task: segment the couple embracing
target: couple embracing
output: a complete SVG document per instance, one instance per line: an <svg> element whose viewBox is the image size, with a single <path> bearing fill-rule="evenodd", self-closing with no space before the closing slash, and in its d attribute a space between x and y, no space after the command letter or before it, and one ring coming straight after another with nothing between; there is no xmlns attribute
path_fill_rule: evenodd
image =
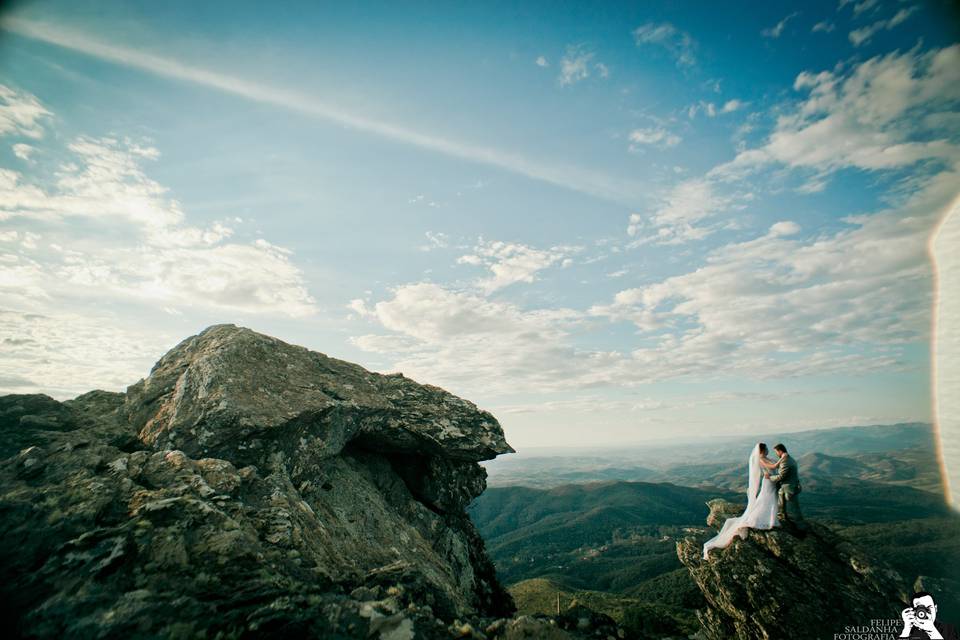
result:
<svg viewBox="0 0 960 640"><path fill-rule="evenodd" d="M702 557L707 558L710 549L727 547L736 535L745 539L749 529L768 529L788 523L792 524L799 530L805 530L806 526L800 510L798 495L801 489L796 461L787 453L786 447L782 444L774 445L777 461L769 460L767 445L761 442L754 447L749 459L748 503L745 511L738 517L727 519L719 533L704 544Z"/></svg>

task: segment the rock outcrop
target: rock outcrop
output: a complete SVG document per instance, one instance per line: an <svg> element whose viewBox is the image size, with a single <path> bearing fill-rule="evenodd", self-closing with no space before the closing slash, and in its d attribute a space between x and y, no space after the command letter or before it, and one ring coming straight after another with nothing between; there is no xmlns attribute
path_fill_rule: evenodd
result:
<svg viewBox="0 0 960 640"><path fill-rule="evenodd" d="M698 612L704 637L713 640L736 638L745 640L810 639L833 638L848 626L865 626L877 619L898 619L907 597L907 587L898 573L851 542L821 524L809 521L809 530L801 533L792 528L777 528L767 531L750 530L746 539L735 538L727 548L712 550L709 560L702 560L702 538L687 538L677 544L678 556L704 595L708 606ZM743 507L722 500L711 500L708 524L719 529L728 517L741 514Z"/></svg>
<svg viewBox="0 0 960 640"><path fill-rule="evenodd" d="M25 637L169 638L323 637L446 638L471 618L476 626L513 613L512 599L502 588L464 507L485 488L485 471L476 463L511 450L495 417L437 387L419 384L400 375L383 375L234 325L215 325L179 344L159 360L148 376L121 393L94 391L62 403L38 394L0 397L0 526L2 534L0 596L8 628ZM502 621L497 628L505 634L519 623Z"/></svg>

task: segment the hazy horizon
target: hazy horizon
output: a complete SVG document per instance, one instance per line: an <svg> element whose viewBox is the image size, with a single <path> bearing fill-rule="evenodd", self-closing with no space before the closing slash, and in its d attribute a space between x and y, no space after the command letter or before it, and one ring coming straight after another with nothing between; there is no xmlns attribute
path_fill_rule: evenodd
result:
<svg viewBox="0 0 960 640"><path fill-rule="evenodd" d="M790 435L820 431L828 431L848 429L864 429L890 427L908 425L921 425L932 429L933 423L918 421L901 423L856 425L823 426L792 430L787 427L781 432L772 432L768 429L763 431L708 433L698 436L693 435L680 438L667 436L643 440L625 441L614 444L592 445L588 444L544 445L526 446L515 453L541 453L553 451L560 452L599 452L628 451L634 449L653 449L719 441L730 441L734 442L750 438L767 438L771 447L779 440L769 437L773 435L788 439Z"/></svg>

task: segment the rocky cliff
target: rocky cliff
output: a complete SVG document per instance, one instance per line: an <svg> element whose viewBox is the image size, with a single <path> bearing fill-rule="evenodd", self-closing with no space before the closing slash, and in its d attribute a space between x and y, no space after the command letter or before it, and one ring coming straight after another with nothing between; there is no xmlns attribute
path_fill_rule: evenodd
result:
<svg viewBox="0 0 960 640"><path fill-rule="evenodd" d="M157 362L148 376L121 393L94 391L62 403L38 394L0 397L0 533L0 597L8 627L25 637L220 637L450 637L450 625L511 615L514 603L498 582L481 540L463 509L485 486L486 473L477 462L511 450L495 417L437 387L416 383L400 375L383 375L234 325L216 325L180 343ZM500 621L501 631L518 624Z"/></svg>
<svg viewBox="0 0 960 640"><path fill-rule="evenodd" d="M705 597L708 606L698 612L704 638L711 640L776 640L788 637L795 640L832 639L847 626L869 626L874 619L898 619L907 597L906 586L899 574L851 542L818 523L810 522L810 530L804 533L782 528L766 531L750 530L746 539L735 538L729 547L712 551L709 560L702 560L702 538L688 538L677 544L678 556ZM712 500L707 523L719 530L727 518L741 513L743 507L723 500Z"/></svg>

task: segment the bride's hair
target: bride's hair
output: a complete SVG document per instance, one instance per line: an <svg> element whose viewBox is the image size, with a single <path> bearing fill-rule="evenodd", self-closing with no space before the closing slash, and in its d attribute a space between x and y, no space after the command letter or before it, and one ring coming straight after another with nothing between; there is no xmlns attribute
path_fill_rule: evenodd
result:
<svg viewBox="0 0 960 640"><path fill-rule="evenodd" d="M762 454L766 454L768 451L767 445L763 442L759 442L758 445L759 452Z"/></svg>

